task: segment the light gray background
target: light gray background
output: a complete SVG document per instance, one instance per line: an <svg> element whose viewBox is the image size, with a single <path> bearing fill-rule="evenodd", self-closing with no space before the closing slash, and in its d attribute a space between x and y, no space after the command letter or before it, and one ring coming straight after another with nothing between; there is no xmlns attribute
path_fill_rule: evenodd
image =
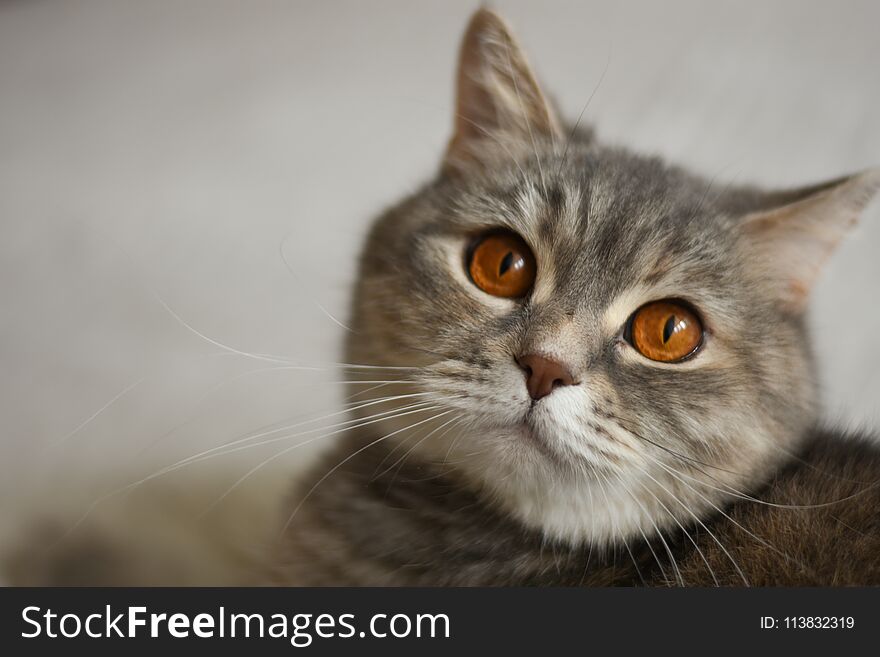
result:
<svg viewBox="0 0 880 657"><path fill-rule="evenodd" d="M0 3L0 478L5 502L14 507L19 492L61 479L86 482L114 473L123 479L285 418L333 409L342 395L326 371L268 370L272 363L229 355L190 332L163 307L156 294L190 326L235 349L280 355L323 368L336 360L343 331L318 307L343 320L356 251L371 216L431 174L449 134L454 60L461 31L476 2L44 1ZM880 164L878 2L528 2L505 0L495 3L516 29L543 81L569 118L578 114L607 66L607 74L585 116L604 138L668 156L719 178L784 185L805 183ZM880 310L878 306L880 205L876 202L831 264L815 295L812 323L818 344L827 415L853 425L880 426ZM280 446L275 445L218 459L234 479ZM303 462L304 449L279 460L282 471ZM283 251L293 266L292 276L279 255Z"/></svg>

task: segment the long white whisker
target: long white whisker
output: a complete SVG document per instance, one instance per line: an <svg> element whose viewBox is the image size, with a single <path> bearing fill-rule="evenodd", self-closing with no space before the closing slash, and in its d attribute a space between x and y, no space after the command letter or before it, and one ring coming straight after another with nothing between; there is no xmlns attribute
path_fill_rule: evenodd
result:
<svg viewBox="0 0 880 657"><path fill-rule="evenodd" d="M50 442L45 449L57 447L61 445L75 435L81 432L85 427L91 423L118 401L123 398L146 381L152 377L148 375L145 375L129 384L84 420L72 430L63 436ZM227 352L218 352L220 353L203 354L196 357L198 359L232 355Z"/></svg>
<svg viewBox="0 0 880 657"><path fill-rule="evenodd" d="M675 470L663 464L658 462L667 472L689 488L717 511L722 516L749 536L756 540L760 544L775 552L784 558L794 561L803 567L802 564L764 539L749 530L702 494L692 485L677 475ZM700 483L698 479L693 481ZM685 476L684 473L678 473Z"/></svg>
<svg viewBox="0 0 880 657"><path fill-rule="evenodd" d="M689 541L693 546L706 566L716 586L721 586L714 572L704 554L695 541L690 535L682 524L678 519L660 499L657 495L636 478L636 481L648 494L652 496L655 500L666 512L679 527Z"/></svg>
<svg viewBox="0 0 880 657"><path fill-rule="evenodd" d="M397 417L400 411L436 403L437 400L425 400L401 407L380 412L365 418L354 418L330 425L326 427L318 427L299 432L290 433L242 445L245 439L234 441L202 452L196 455L183 459L167 467L176 469L181 466L240 451L244 449L252 449L260 446L339 427L343 431L366 426L374 422ZM279 430L262 433L260 437L276 434ZM288 428L312 423L312 421L292 425ZM256 436L251 436L247 440L254 440Z"/></svg>
<svg viewBox="0 0 880 657"><path fill-rule="evenodd" d="M288 453L303 443L300 443L284 449L267 458L255 466L239 479L222 494L218 499L202 512L202 516L206 514L217 505L256 472L273 461ZM435 410L442 406L434 406L418 410L422 411Z"/></svg>
<svg viewBox="0 0 880 657"><path fill-rule="evenodd" d="M680 586L684 587L684 581L680 572L674 556L662 532L651 515L635 494L625 485L622 478L618 474L618 479L624 489L629 496L637 505L653 527L657 535L664 547ZM659 558L640 525L639 530L656 561L664 578L666 578L666 573Z"/></svg>
<svg viewBox="0 0 880 657"><path fill-rule="evenodd" d="M79 432L94 420L117 401L142 384L148 377L144 376L130 384L118 393L102 406L83 421L74 429L59 439L53 440L50 447L56 447L64 443Z"/></svg>
<svg viewBox="0 0 880 657"><path fill-rule="evenodd" d="M299 293L305 294L314 305L327 317L338 326L347 331L355 333L355 331L332 315L326 308L310 295L305 292L307 286L303 285L301 279L295 271L286 256L284 248L293 231L290 232L282 241L279 246L279 254L287 270L296 280L300 285Z"/></svg>
<svg viewBox="0 0 880 657"><path fill-rule="evenodd" d="M414 445L401 457L380 473L372 478L372 481L383 476L391 470L398 464L402 465L405 460L411 453L432 436L436 434L437 432L455 421L460 415L452 418L439 426L435 428L422 438ZM389 487L394 483L394 477L389 484ZM448 429L447 431L439 437L448 433Z"/></svg>
<svg viewBox="0 0 880 657"><path fill-rule="evenodd" d="M198 458L185 459L169 466L163 468L145 477L105 493L91 503L79 519L67 530L66 534L73 532L101 503L115 496L134 489L148 482L176 471L184 467L246 449L251 449L266 444L295 437L320 430L316 429L310 431L243 446L233 449L218 453L207 454ZM359 428L381 421L393 419L418 412L425 412L441 408L441 406L429 406L374 419L359 425L350 426L297 443L294 447L298 447L351 430ZM422 402L411 406L420 406L424 403L433 403L431 402Z"/></svg>
<svg viewBox="0 0 880 657"><path fill-rule="evenodd" d="M263 373L286 371L301 371L300 367L280 366L270 366L237 373L213 385L194 402L193 406L198 407L208 398L220 390L244 378ZM144 446L132 457L136 459L145 452L176 432L181 428L191 422L197 417L197 413L191 413L184 419ZM361 383L357 381L331 381L330 384L345 383ZM375 386L356 394L364 394L380 386ZM233 355L224 352L218 355ZM319 418L311 421L320 421ZM398 383L394 381L388 383Z"/></svg>
<svg viewBox="0 0 880 657"><path fill-rule="evenodd" d="M285 432L298 427L316 423L334 417L351 413L373 405L386 403L402 399L425 396L432 393L423 392L382 398L361 403L353 407L334 412L317 418L286 425L282 427L274 429L251 434L242 438L211 448L182 460L178 464L197 459L205 455L247 442L260 439L273 434ZM333 426L338 426L359 421L356 417ZM394 408L383 413L394 413Z"/></svg>
<svg viewBox="0 0 880 657"><path fill-rule="evenodd" d="M312 486L295 508L282 528L281 533L282 535L286 532L294 518L303 505L320 484L333 474L337 469L353 458L367 449L403 431L411 429L427 422L435 420L449 413L454 412L454 409L450 409L441 413L383 436L375 440L360 448L335 465Z"/></svg>
<svg viewBox="0 0 880 657"><path fill-rule="evenodd" d="M629 546L628 542L624 536L615 518L612 518L615 531L623 544L636 570L636 572L643 586L647 585L636 560ZM605 482L610 486L610 483L606 476L599 470L595 470L603 480L596 479L605 500L607 508L612 508L606 491Z"/></svg>
<svg viewBox="0 0 880 657"><path fill-rule="evenodd" d="M653 461L681 483L685 485L716 510L716 511L757 541L766 547L771 549L775 549L770 543L748 530L726 513L717 505L691 485L686 479L698 484L703 484L705 483L663 463L653 457L647 456ZM724 492L707 484L708 487L720 492Z"/></svg>
<svg viewBox="0 0 880 657"><path fill-rule="evenodd" d="M269 354L255 353L244 351L223 343L204 334L187 322L178 314L151 288L149 288L152 295L165 310L182 326L190 332L205 341L224 350L244 357L271 362L290 364L297 361L289 357L277 356ZM317 368L303 367L304 371Z"/></svg>
<svg viewBox="0 0 880 657"><path fill-rule="evenodd" d="M715 535L691 509L667 488L653 477L643 468L642 473L663 489L669 495L704 529L720 548L730 561L746 586L750 586L749 582L745 575L736 561L726 548Z"/></svg>

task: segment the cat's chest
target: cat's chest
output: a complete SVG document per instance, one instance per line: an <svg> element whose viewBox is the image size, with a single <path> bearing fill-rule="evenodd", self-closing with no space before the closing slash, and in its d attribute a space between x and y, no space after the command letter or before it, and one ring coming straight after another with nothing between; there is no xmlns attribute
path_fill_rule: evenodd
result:
<svg viewBox="0 0 880 657"><path fill-rule="evenodd" d="M298 509L287 531L280 556L289 583L313 585L480 585L607 585L639 583L637 567L648 568L648 546L610 550L588 545L573 547L549 541L496 511L473 494L464 492L437 472L412 463L391 474L374 477L373 455L325 479Z"/></svg>

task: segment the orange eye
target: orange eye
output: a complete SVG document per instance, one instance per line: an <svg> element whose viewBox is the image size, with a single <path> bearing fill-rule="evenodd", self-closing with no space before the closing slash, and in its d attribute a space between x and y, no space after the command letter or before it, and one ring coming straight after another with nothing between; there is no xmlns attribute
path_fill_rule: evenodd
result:
<svg viewBox="0 0 880 657"><path fill-rule="evenodd" d="M509 298L517 298L525 296L531 289L536 276L536 264L532 252L523 240L514 233L490 233L480 240L471 252L468 268L471 279L479 288L491 295Z"/></svg>
<svg viewBox="0 0 880 657"><path fill-rule="evenodd" d="M696 351L702 343L703 335L702 325L695 313L682 304L671 301L655 301L647 304L638 309L632 317L629 332L632 345L643 355L651 360L665 362L676 362L682 360Z"/></svg>

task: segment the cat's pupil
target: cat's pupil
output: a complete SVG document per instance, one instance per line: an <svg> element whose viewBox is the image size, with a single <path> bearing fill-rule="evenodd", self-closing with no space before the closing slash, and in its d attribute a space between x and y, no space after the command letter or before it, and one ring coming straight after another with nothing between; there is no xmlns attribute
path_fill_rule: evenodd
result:
<svg viewBox="0 0 880 657"><path fill-rule="evenodd" d="M510 268L513 264L514 256L513 252L508 252L501 261L499 269L499 276L503 276Z"/></svg>
<svg viewBox="0 0 880 657"><path fill-rule="evenodd" d="M666 322L664 326L663 333L663 343L666 344L672 336L675 330L677 322L675 315L670 315Z"/></svg>

